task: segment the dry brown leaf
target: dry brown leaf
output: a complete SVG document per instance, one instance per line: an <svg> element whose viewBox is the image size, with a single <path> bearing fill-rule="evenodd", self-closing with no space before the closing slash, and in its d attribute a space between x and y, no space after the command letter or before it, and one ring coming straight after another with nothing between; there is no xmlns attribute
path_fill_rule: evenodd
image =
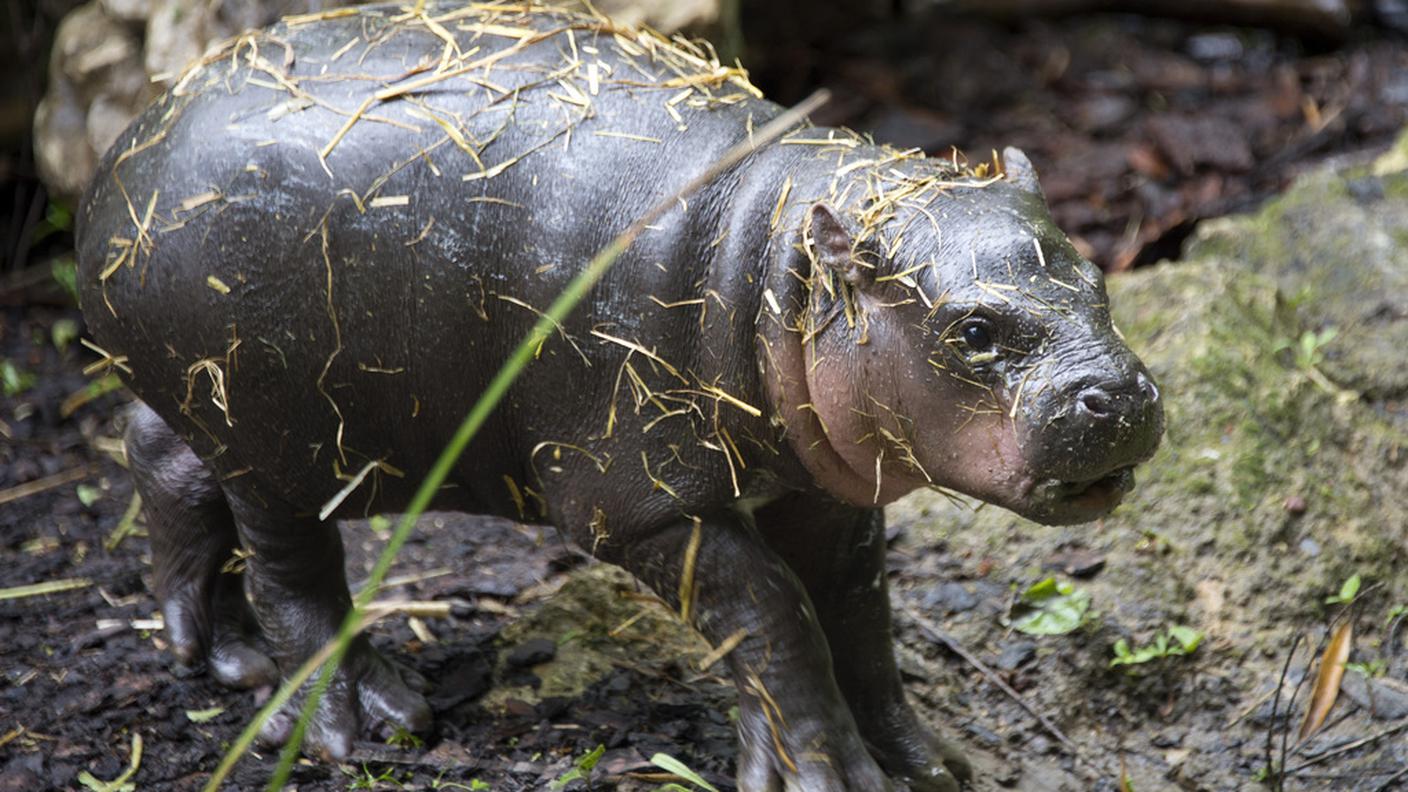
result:
<svg viewBox="0 0 1408 792"><path fill-rule="evenodd" d="M1337 699L1352 641L1352 623L1347 620L1336 629L1324 652L1306 713L1299 730L1297 741L1301 743L1322 726Z"/></svg>

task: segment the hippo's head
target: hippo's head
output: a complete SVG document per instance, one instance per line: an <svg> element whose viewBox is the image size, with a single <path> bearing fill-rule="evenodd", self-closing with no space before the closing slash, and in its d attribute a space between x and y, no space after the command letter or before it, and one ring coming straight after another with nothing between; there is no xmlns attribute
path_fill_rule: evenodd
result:
<svg viewBox="0 0 1408 792"><path fill-rule="evenodd" d="M850 193L810 205L800 245L810 261L809 304L802 329L807 391L820 433L803 456L823 484L854 501L884 503L922 485L952 488L1045 523L1081 522L1109 512L1133 485L1133 467L1153 455L1163 431L1163 414L1158 388L1112 324L1101 272L1079 254L1054 224L1025 155L1008 149L1005 179L960 178L924 159L876 171Z"/></svg>

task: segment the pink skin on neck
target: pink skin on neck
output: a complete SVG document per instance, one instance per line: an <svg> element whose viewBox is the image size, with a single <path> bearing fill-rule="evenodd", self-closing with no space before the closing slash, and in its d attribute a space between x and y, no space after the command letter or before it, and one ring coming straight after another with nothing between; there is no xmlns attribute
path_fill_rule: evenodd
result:
<svg viewBox="0 0 1408 792"><path fill-rule="evenodd" d="M902 452L880 438L880 426L896 431L867 393L894 405L904 363L884 358L884 313L873 313L869 344L857 345L852 332L841 322L818 335L805 350L799 333L783 330L766 340L773 369L765 379L765 389L775 412L784 419L788 441L814 481L834 496L859 507L881 507L918 488L931 484L954 489L1001 505L1016 506L1030 494L1034 482L1025 474L1022 453L1011 422L1005 415L964 415L954 406L974 395L941 392L954 384L936 382L929 372L912 374L923 389L932 389L930 398L907 399L908 404L934 402L936 410L925 410L913 436L916 455L929 478L902 462ZM886 447L877 492L875 463L883 441ZM819 353L822 363L813 365Z"/></svg>
<svg viewBox="0 0 1408 792"><path fill-rule="evenodd" d="M856 343L856 334L839 319L803 348L803 337L774 323L766 343L773 366L764 382L770 404L786 425L788 442L816 483L833 495L863 508L883 506L925 485L945 486L999 503L1010 502L1026 494L1017 439L1006 416L964 416L954 405L975 398L971 393L945 393L956 384L937 382L931 372L906 372L904 363L885 358L902 345L885 343L895 329L886 327L886 309L870 310L870 340L865 345ZM893 420L869 396L888 404L922 404L922 413L909 416L916 420L915 452L929 479L903 462L903 452L882 439L881 426L899 435ZM896 396L905 372L923 391L903 400ZM879 485L876 489L876 459L883 447Z"/></svg>

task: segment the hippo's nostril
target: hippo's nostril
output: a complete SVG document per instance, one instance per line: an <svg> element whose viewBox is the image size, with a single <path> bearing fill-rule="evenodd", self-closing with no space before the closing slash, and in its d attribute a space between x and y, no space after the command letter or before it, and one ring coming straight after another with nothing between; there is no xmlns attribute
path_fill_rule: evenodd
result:
<svg viewBox="0 0 1408 792"><path fill-rule="evenodd" d="M1136 374L1136 381L1140 393L1151 403L1158 402L1160 398L1160 393L1156 384L1147 376L1143 372Z"/></svg>
<svg viewBox="0 0 1408 792"><path fill-rule="evenodd" d="M1093 417L1098 418L1105 418L1114 412L1115 407L1112 396L1101 387L1091 387L1082 391L1077 398L1077 403L1081 409Z"/></svg>

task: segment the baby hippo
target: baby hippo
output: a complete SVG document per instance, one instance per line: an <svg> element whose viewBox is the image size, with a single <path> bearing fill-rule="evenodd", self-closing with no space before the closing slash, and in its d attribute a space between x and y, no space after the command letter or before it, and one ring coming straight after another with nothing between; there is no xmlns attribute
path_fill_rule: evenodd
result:
<svg viewBox="0 0 1408 792"><path fill-rule="evenodd" d="M139 398L125 437L135 481L148 511L157 593L175 652L231 686L265 686L290 673L334 635L350 604L336 519L404 509L415 487L514 346L597 250L781 112L704 49L581 14L514 3L439 4L367 6L296 18L235 40L193 67L125 132L105 158L79 212L81 301L92 334ZM1048 524L1088 521L1115 507L1162 436L1158 389L1112 326L1101 275L1054 226L1029 162L1018 152L977 170L870 143L851 132L802 125L764 144L649 226L544 344L457 464L433 508L555 525L601 560L625 567L716 645L742 636L726 659L739 693L737 782L741 791L956 790L969 769L959 753L929 732L906 702L892 647L882 507L921 486L954 489ZM432 718L425 699L363 637L355 642L312 723L307 744L313 753L342 758L361 731L380 722L424 730ZM223 571L237 550L248 555L242 575ZM265 737L284 739L285 717Z"/></svg>

